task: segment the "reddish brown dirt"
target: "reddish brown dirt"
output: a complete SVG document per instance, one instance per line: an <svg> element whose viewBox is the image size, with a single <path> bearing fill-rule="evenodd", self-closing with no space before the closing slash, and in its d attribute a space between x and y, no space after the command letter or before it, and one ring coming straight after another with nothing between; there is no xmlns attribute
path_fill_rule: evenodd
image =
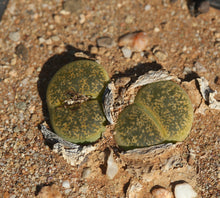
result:
<svg viewBox="0 0 220 198"><path fill-rule="evenodd" d="M124 0L101 1L95 0L83 1L81 8L70 14L63 13L63 0L50 1L46 0L11 0L2 18L0 25L0 108L1 115L0 136L0 197L32 197L37 195L42 186L54 183L64 197L126 197L132 183L139 182L143 187L140 197L150 197L151 186L158 185L171 189L170 183L181 180L189 182L197 192L199 197L219 197L219 183L219 151L220 111L208 109L203 113L195 113L193 127L189 136L176 151L183 159L183 168L178 175L178 170L152 176L153 180L149 182L142 171L138 173L138 169L143 170L147 164L130 160L124 162L118 155L120 167L119 172L113 180L109 180L105 174L104 150L109 146L107 140L84 167L77 168L70 165L60 156L52 151L46 144L38 125L49 118L46 111L45 93L48 82L57 69L69 62L76 59L76 52L83 52L90 59L97 60L107 71L111 77L123 76L133 72L138 74L151 69L158 69L162 68L181 79L189 81L198 76L204 76L209 82L211 88L220 92L220 11L211 8L208 13L193 18L190 14L185 1L178 1L172 4L164 3L160 0L151 1L143 0L134 1ZM90 50L92 46L96 46L96 39L103 36L109 36L116 42L121 35L140 30L144 31L149 35L150 41L145 51L145 56L135 55L130 59L126 59L123 55L117 44L109 48L102 48L92 55ZM94 170L87 179L82 176L83 169L87 166ZM165 55L165 59L157 56L152 52L156 45ZM70 181L70 189L65 189L61 184L66 180ZM193 153L194 158L191 163L186 157L189 152ZM150 9L146 12L145 5L150 4ZM216 98L220 99L219 93ZM187 71L192 71L188 75ZM187 169L190 165L191 169Z"/></svg>

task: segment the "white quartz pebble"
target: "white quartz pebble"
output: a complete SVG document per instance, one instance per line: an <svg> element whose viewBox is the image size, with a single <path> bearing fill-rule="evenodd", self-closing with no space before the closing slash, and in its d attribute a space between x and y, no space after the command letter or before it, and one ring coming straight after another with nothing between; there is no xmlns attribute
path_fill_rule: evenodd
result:
<svg viewBox="0 0 220 198"><path fill-rule="evenodd" d="M66 188L70 188L70 184L68 180L65 180L64 182L63 180L62 187Z"/></svg>
<svg viewBox="0 0 220 198"><path fill-rule="evenodd" d="M132 50L126 47L124 47L121 49L124 57L126 58L130 58L132 55Z"/></svg>
<svg viewBox="0 0 220 198"><path fill-rule="evenodd" d="M111 150L110 154L107 161L107 168L106 173L109 178L109 179L113 179L117 173L118 171L118 166L114 160L113 155L113 151Z"/></svg>
<svg viewBox="0 0 220 198"><path fill-rule="evenodd" d="M176 185L174 190L175 198L194 198L198 195L197 194L190 185L186 183L181 183L183 184L178 184Z"/></svg>

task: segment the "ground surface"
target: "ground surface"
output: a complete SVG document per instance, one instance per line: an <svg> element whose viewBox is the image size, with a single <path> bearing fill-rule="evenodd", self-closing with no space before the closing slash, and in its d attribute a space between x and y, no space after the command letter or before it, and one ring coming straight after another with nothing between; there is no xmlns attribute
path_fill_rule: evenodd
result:
<svg viewBox="0 0 220 198"><path fill-rule="evenodd" d="M140 197L150 197L149 193L153 185L160 185L171 189L170 183L181 180L189 182L197 192L200 197L219 197L218 191L219 152L220 111L208 109L202 113L195 113L193 127L189 136L176 151L178 156L182 157L184 162L181 170L177 168L157 175L156 178L150 179L137 169L144 170L148 164L143 160L138 162L118 156L120 171L113 180L108 179L105 173L105 165L104 154L108 146L107 141L100 147L83 167L76 168L68 164L62 157L55 153L44 143L44 139L38 125L48 119L45 103L45 93L48 82L58 68L71 61L76 59L76 52L83 52L88 58L99 61L105 68L111 77L116 77L132 71L136 73L151 69L156 70L162 68L181 79L190 80L198 76L204 76L209 82L211 88L220 92L220 12L214 9L195 18L190 15L185 1L178 1L172 4L168 2L159 0L152 1L142 0L134 1L124 0L100 1L96 0L82 1L80 6L69 5L65 7L61 0L10 0L7 8L0 24L0 109L1 113L0 136L0 197L32 197L37 194L43 185L55 183L64 197L125 197L129 195L131 184L138 182L142 187ZM145 51L145 56L135 55L130 59L126 59L117 45L107 48L94 49L90 54L92 46L96 46L96 40L103 36L109 36L117 43L118 38L123 34L140 30L145 31L149 35L150 41ZM153 53L155 46L164 53L162 57ZM185 160L189 150L194 157L193 161ZM62 185L65 180L69 181L71 188L66 189ZM92 174L85 174L85 168L91 168ZM70 8L73 8L70 14L64 12ZM145 10L145 5L149 5ZM220 99L219 94L216 99ZM179 170L182 174L177 174Z"/></svg>

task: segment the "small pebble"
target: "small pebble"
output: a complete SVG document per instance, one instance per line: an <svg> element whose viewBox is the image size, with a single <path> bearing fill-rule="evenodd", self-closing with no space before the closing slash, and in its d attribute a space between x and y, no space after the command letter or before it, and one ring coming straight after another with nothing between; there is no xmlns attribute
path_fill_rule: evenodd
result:
<svg viewBox="0 0 220 198"><path fill-rule="evenodd" d="M88 178L91 172L91 169L87 167L88 168L85 168L83 169L82 178Z"/></svg>
<svg viewBox="0 0 220 198"><path fill-rule="evenodd" d="M189 67L184 67L183 74L186 75L192 73L192 69Z"/></svg>
<svg viewBox="0 0 220 198"><path fill-rule="evenodd" d="M105 36L107 37L102 37L97 39L97 45L98 47L102 47L111 48L114 44L113 40L112 39L112 38Z"/></svg>
<svg viewBox="0 0 220 198"><path fill-rule="evenodd" d="M98 51L98 54L101 55L105 54L106 52L106 48L102 47L100 47Z"/></svg>
<svg viewBox="0 0 220 198"><path fill-rule="evenodd" d="M194 198L198 195L197 194L193 189L188 183L183 183L181 184L177 184L174 189L175 198Z"/></svg>
<svg viewBox="0 0 220 198"><path fill-rule="evenodd" d="M151 9L151 5L147 4L144 9L146 10L144 11L149 11Z"/></svg>
<svg viewBox="0 0 220 198"><path fill-rule="evenodd" d="M77 13L81 12L82 8L83 8L83 4L81 0L65 0L63 6L64 10L72 13Z"/></svg>
<svg viewBox="0 0 220 198"><path fill-rule="evenodd" d="M52 39L50 38L45 41L45 42L47 45L51 45L52 43Z"/></svg>
<svg viewBox="0 0 220 198"><path fill-rule="evenodd" d="M45 43L45 39L41 37L39 39L38 37L39 44L41 44Z"/></svg>
<svg viewBox="0 0 220 198"><path fill-rule="evenodd" d="M88 55L83 52L75 52L74 55L76 57L84 58L88 58Z"/></svg>
<svg viewBox="0 0 220 198"><path fill-rule="evenodd" d="M133 23L135 18L133 17L135 16L129 15L125 18L125 23L129 24Z"/></svg>
<svg viewBox="0 0 220 198"><path fill-rule="evenodd" d="M18 59L14 58L10 60L12 61L9 63L13 66L16 64L17 60Z"/></svg>
<svg viewBox="0 0 220 198"><path fill-rule="evenodd" d="M71 13L68 11L63 9L63 10L60 11L60 14L66 16L64 15L69 15Z"/></svg>
<svg viewBox="0 0 220 198"><path fill-rule="evenodd" d="M157 188L153 190L151 191L153 192L151 192L153 196L153 198L173 198L173 196L171 192L163 188Z"/></svg>
<svg viewBox="0 0 220 198"><path fill-rule="evenodd" d="M27 68L25 72L26 75L28 76L32 75L35 69L35 68L30 66L30 67Z"/></svg>
<svg viewBox="0 0 220 198"><path fill-rule="evenodd" d="M149 62L155 62L156 61L154 56L152 54L148 54L150 55L147 55L147 58Z"/></svg>
<svg viewBox="0 0 220 198"><path fill-rule="evenodd" d="M53 24L50 24L49 27L50 30L54 30L54 28L55 28Z"/></svg>
<svg viewBox="0 0 220 198"><path fill-rule="evenodd" d="M69 194L72 190L73 189L66 189L65 192L65 194Z"/></svg>
<svg viewBox="0 0 220 198"><path fill-rule="evenodd" d="M18 32L11 32L9 35L9 39L16 42L20 40L20 33Z"/></svg>
<svg viewBox="0 0 220 198"><path fill-rule="evenodd" d="M210 5L209 1L201 1L201 2L198 8L199 13L207 13L209 10Z"/></svg>
<svg viewBox="0 0 220 198"><path fill-rule="evenodd" d="M154 53L154 54L159 60L160 61L165 61L167 58L167 54L164 52L160 50L156 50Z"/></svg>
<svg viewBox="0 0 220 198"><path fill-rule="evenodd" d="M28 193L30 190L27 186L24 190L25 193Z"/></svg>
<svg viewBox="0 0 220 198"><path fill-rule="evenodd" d="M130 185L126 194L126 197L133 198L141 197L140 194L141 190L142 192L143 186L143 185L138 182L136 183L134 183Z"/></svg>
<svg viewBox="0 0 220 198"><path fill-rule="evenodd" d="M187 47L185 45L182 50L183 52L187 51Z"/></svg>
<svg viewBox="0 0 220 198"><path fill-rule="evenodd" d="M136 32L132 33L129 33L124 35L119 38L118 44L121 48L123 46L128 47L132 50L141 52L141 51L145 50L149 42L149 39L146 33L144 32Z"/></svg>
<svg viewBox="0 0 220 198"><path fill-rule="evenodd" d="M210 2L206 0L202 1L189 1L188 6L189 10L191 14L191 15L196 17L201 14L206 13L209 11L210 4L211 0Z"/></svg>
<svg viewBox="0 0 220 198"><path fill-rule="evenodd" d="M59 24L61 23L61 17L59 15L55 15L54 17L54 21Z"/></svg>
<svg viewBox="0 0 220 198"><path fill-rule="evenodd" d="M156 33L161 31L160 30L158 27L155 27L154 29L154 33L155 31Z"/></svg>
<svg viewBox="0 0 220 198"><path fill-rule="evenodd" d="M85 22L86 18L84 14L80 14L79 19L79 23L82 24Z"/></svg>
<svg viewBox="0 0 220 198"><path fill-rule="evenodd" d="M52 41L57 42L61 39L57 36L53 36L51 37Z"/></svg>
<svg viewBox="0 0 220 198"><path fill-rule="evenodd" d="M20 128L17 126L12 130L16 133L20 132Z"/></svg>
<svg viewBox="0 0 220 198"><path fill-rule="evenodd" d="M215 38L219 39L220 37L220 32L215 32L214 34Z"/></svg>
<svg viewBox="0 0 220 198"><path fill-rule="evenodd" d="M162 0L162 3L164 7L167 7L168 5L168 0Z"/></svg>
<svg viewBox="0 0 220 198"><path fill-rule="evenodd" d="M87 184L85 184L79 188L79 192L83 194L86 194L88 190L89 189Z"/></svg>
<svg viewBox="0 0 220 198"><path fill-rule="evenodd" d="M132 55L132 50L126 47L124 47L120 50L122 51L124 57L126 58L130 58Z"/></svg>
<svg viewBox="0 0 220 198"><path fill-rule="evenodd" d="M63 180L62 187L66 188L70 188L70 184L68 180L65 180L64 182Z"/></svg>
<svg viewBox="0 0 220 198"><path fill-rule="evenodd" d="M22 44L17 45L15 49L15 54L20 58L22 58L22 60L27 60L28 56L28 50L25 46L25 45L21 43Z"/></svg>
<svg viewBox="0 0 220 198"><path fill-rule="evenodd" d="M90 53L93 54L97 54L98 52L98 48L94 46L92 48L91 46Z"/></svg>
<svg viewBox="0 0 220 198"><path fill-rule="evenodd" d="M118 171L118 166L113 157L113 150L111 150L111 152L108 158L107 162L107 166L106 175L110 178L108 179L113 179L117 173Z"/></svg>
<svg viewBox="0 0 220 198"><path fill-rule="evenodd" d="M207 70L200 62L196 61L194 64L194 66L197 72L207 72Z"/></svg>
<svg viewBox="0 0 220 198"><path fill-rule="evenodd" d="M20 110L25 111L27 107L27 104L24 102L19 102L14 105Z"/></svg>
<svg viewBox="0 0 220 198"><path fill-rule="evenodd" d="M140 61L142 57L141 53L137 52L134 52L132 56L132 60L137 61L135 62L139 62Z"/></svg>

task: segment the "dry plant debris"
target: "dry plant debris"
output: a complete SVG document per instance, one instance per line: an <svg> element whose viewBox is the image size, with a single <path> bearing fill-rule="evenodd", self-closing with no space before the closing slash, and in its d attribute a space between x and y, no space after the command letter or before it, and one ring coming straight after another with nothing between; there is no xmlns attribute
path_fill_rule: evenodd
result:
<svg viewBox="0 0 220 198"><path fill-rule="evenodd" d="M54 182L64 197L125 197L134 192L138 192L139 197L152 197L150 191L155 185L159 185L170 191L172 182L183 180L190 184L200 197L217 197L219 192L219 168L217 163L219 159L219 123L220 111L216 109L211 109L202 97L197 88L198 84L195 79L192 84L192 80L203 76L209 83L210 88L217 91L215 99L220 100L219 65L220 33L219 29L220 19L219 11L210 7L208 12L195 17L190 16L187 1L178 0L171 4L168 0L140 1L103 1L93 0L89 1L69 0L64 1L60 0L51 1L45 0L36 1L32 0L10 0L0 22L0 84L0 112L1 116L0 127L0 179L0 196L13 198L18 197L34 197L38 186L43 186ZM149 163L149 158L139 158L144 155L131 155L131 158L125 158L125 154L119 152L112 138L113 129L107 125L107 131L96 144L97 148L90 153L88 158L80 165L73 166L65 161L60 153L51 152L51 144L45 144L45 140L38 126L46 120L48 124L49 118L46 107L46 88L51 78L60 67L79 58L85 58L95 60L104 67L114 83L120 77L124 77L124 84L135 79L146 71L163 69L182 80L184 80L192 94L197 96L193 101L195 116L192 129L187 139L173 150L166 147L167 152L162 155L155 155ZM116 42L121 35L141 30L146 33L150 41L143 52L127 51L132 53L129 59L124 57L119 46L115 45L109 48L105 47L97 47L97 39L107 36ZM113 157L118 166L118 172L112 180L106 176L106 165L108 153L105 148L111 147L114 152ZM71 188L65 189L62 185L68 179ZM122 103L123 89L117 101ZM129 98L132 103L133 98Z"/></svg>

